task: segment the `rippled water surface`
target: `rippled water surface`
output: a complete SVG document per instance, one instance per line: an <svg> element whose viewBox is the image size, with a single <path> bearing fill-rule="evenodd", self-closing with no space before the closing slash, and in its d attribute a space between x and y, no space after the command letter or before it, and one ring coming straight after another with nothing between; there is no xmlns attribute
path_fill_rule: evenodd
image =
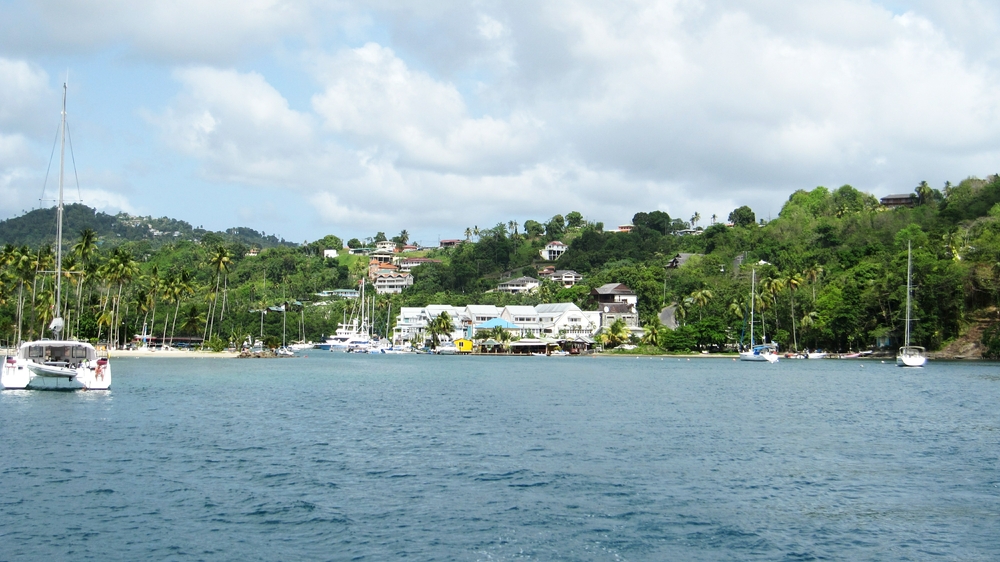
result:
<svg viewBox="0 0 1000 562"><path fill-rule="evenodd" d="M334 560L499 560L528 558L546 560L1000 560L1000 365L987 363L934 363L922 370L906 370L874 361L783 361L775 366L716 359L510 358L339 355L316 352L306 358L278 360L172 359L117 359L114 388L110 393L49 393L4 391L0 395L0 559L205 560L329 559Z"/></svg>

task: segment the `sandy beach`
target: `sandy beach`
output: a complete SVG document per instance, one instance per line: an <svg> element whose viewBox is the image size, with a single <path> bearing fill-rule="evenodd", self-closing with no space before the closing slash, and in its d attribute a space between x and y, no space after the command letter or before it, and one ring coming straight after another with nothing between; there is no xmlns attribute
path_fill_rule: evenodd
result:
<svg viewBox="0 0 1000 562"><path fill-rule="evenodd" d="M170 357L185 358L236 358L239 353L226 351L222 352L212 352L174 349L170 350L146 350L113 350L108 354L112 358L123 357L162 358Z"/></svg>

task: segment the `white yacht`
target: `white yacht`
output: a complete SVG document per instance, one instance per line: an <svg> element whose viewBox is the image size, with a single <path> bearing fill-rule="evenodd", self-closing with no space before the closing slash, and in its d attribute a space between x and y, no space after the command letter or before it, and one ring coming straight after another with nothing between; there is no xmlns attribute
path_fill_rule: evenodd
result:
<svg viewBox="0 0 1000 562"><path fill-rule="evenodd" d="M77 341L61 340L60 335L65 323L61 317L62 237L65 145L66 131L66 95L67 87L65 83L62 112L59 181L59 193L57 211L55 290L56 311L49 327L54 338L22 343L15 354L7 356L0 371L0 386L5 389L74 390L108 390L111 384L111 366L107 357L99 357L96 349L90 343Z"/></svg>
<svg viewBox="0 0 1000 562"><path fill-rule="evenodd" d="M750 296L751 301L750 330L750 341L751 349L739 353L739 361L763 362L776 363L778 360L778 352L776 344L766 344L754 345L754 328L755 278L755 270L752 270L752 280Z"/></svg>
<svg viewBox="0 0 1000 562"><path fill-rule="evenodd" d="M914 346L910 345L910 334L911 292L912 264L911 247L911 243L908 241L908 255L906 309L904 336L904 345L898 351L896 362L897 366L904 367L923 367L926 362L925 349L920 346Z"/></svg>
<svg viewBox="0 0 1000 562"><path fill-rule="evenodd" d="M99 357L95 348L87 342L56 340L39 340L21 344L16 354L6 357L0 377L3 389L72 390L106 390L110 388L111 380L111 366L107 357Z"/></svg>

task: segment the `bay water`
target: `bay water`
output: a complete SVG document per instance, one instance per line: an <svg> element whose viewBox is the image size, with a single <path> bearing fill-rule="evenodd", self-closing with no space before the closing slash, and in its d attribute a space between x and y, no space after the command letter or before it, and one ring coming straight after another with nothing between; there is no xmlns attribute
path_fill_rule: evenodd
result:
<svg viewBox="0 0 1000 562"><path fill-rule="evenodd" d="M312 352L303 358L269 360L116 358L113 390L87 393L0 392L0 560L824 560L1000 560L1000 365L992 362L930 363L925 369L902 369L880 361L784 360L775 365L708 359L591 357L556 358L376 356Z"/></svg>

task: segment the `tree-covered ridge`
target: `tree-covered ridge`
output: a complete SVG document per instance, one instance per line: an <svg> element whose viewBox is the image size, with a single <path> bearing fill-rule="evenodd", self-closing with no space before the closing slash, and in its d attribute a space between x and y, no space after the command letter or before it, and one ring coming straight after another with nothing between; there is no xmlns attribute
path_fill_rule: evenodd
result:
<svg viewBox="0 0 1000 562"><path fill-rule="evenodd" d="M635 213L631 232L608 231L574 211L545 220L508 221L489 228L470 227L456 247L405 254L436 259L413 269L415 284L401 294L378 296L374 324L380 333L390 334L396 311L405 306L570 302L592 309L591 289L607 283L625 283L639 295L639 314L646 329L646 344L666 349L719 349L748 339L747 317L752 297L758 323L754 334L778 341L784 348L845 350L898 345L903 331L907 242L914 248L914 342L934 350L962 334L971 322L995 318L1000 289L1000 181L996 176L984 180L970 179L938 191L922 183L913 191L913 208L885 208L872 196L847 186L832 190L821 187L793 192L775 220L760 224L749 207L734 209L723 224L716 216L702 229L698 213L685 222L660 211ZM71 206L67 228L63 313L71 336L126 341L145 328L158 336L241 342L248 334L280 339L284 324L288 340L331 334L357 303L320 297L319 292L367 283L368 258L341 252L337 258L323 258L324 250L343 248L341 239L332 235L297 247L276 245L253 255L246 240L254 231L203 232L196 238L108 240L123 223L81 206ZM0 249L0 337L9 341L38 336L53 312L52 248L45 245L7 244ZM525 275L536 277L543 266L576 270L585 281L569 289L545 280L536 292L514 296L494 290L502 280ZM545 262L538 252L554 239L570 245L556 262ZM123 228L177 228L177 223L132 219ZM987 347L1000 353L1000 329L987 331ZM658 321L665 307L678 326L666 330ZM78 224L104 224L105 239L96 229L73 230ZM685 264L672 269L674 256L685 253ZM409 238L405 230L392 239L400 246ZM755 271L756 291L751 298L751 271ZM368 241L388 239L380 232Z"/></svg>
<svg viewBox="0 0 1000 562"><path fill-rule="evenodd" d="M272 234L268 235L245 227L230 228L223 232L212 232L199 227L194 227L185 221L164 217L136 216L125 213L110 215L80 204L72 204L64 206L64 243L71 244L74 234L87 229L95 231L99 245L116 245L126 242L147 241L154 249L171 242L200 240L208 235L211 242L237 242L251 247L264 248L280 245L295 245ZM55 207L33 210L21 216L0 221L0 245L7 244L36 248L44 244L54 244L56 221Z"/></svg>

